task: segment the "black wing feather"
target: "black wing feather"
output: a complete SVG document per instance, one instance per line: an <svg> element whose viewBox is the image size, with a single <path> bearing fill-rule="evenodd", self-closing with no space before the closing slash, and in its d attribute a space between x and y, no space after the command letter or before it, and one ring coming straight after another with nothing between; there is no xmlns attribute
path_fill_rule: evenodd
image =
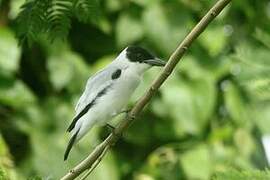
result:
<svg viewBox="0 0 270 180"><path fill-rule="evenodd" d="M70 138L72 139L70 139L65 152L64 157L64 161L67 159L71 149L72 149L72 148L74 144L78 134L80 130L79 128L76 133Z"/></svg>
<svg viewBox="0 0 270 180"><path fill-rule="evenodd" d="M76 116L74 117L72 121L67 130L69 132L71 132L77 122L83 115L87 113L90 108L95 104L95 98L94 100L90 102L90 103L86 105L84 109Z"/></svg>
<svg viewBox="0 0 270 180"><path fill-rule="evenodd" d="M78 120L89 111L90 108L94 106L92 105L95 105L96 100L100 97L106 94L107 90L111 87L111 84L109 84L109 85L102 89L90 103L86 105L84 109L76 116L73 119L67 130L69 132L73 131L72 130L75 126Z"/></svg>

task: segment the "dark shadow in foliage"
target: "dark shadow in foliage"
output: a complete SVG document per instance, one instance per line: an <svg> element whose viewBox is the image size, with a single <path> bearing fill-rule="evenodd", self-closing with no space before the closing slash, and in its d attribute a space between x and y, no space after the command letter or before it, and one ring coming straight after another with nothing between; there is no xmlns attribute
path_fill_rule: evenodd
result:
<svg viewBox="0 0 270 180"><path fill-rule="evenodd" d="M94 63L96 59L98 59L103 56L107 54L117 53L116 51L115 53L116 45L115 40L113 36L114 35L110 35L106 34L99 29L92 25L87 24L83 24L76 21L73 22L73 27L70 32L69 40L71 43L73 49L78 52L90 63Z"/></svg>
<svg viewBox="0 0 270 180"><path fill-rule="evenodd" d="M28 136L15 125L13 120L9 118L10 117L6 114L0 113L0 117L1 121L0 126L0 130L3 137L9 148L11 154L14 159L14 161L17 165L18 164L28 157L31 153L30 146L30 141ZM10 113L7 114L12 114L11 111L13 110L6 108L5 107L5 111Z"/></svg>
<svg viewBox="0 0 270 180"><path fill-rule="evenodd" d="M25 46L23 47L24 49L21 60L20 65L20 75L23 80L32 90L39 97L44 97L50 94L52 90L52 86L49 80L47 67L46 62L46 56L44 52L41 47L37 44L33 44L33 46L29 48L30 47Z"/></svg>

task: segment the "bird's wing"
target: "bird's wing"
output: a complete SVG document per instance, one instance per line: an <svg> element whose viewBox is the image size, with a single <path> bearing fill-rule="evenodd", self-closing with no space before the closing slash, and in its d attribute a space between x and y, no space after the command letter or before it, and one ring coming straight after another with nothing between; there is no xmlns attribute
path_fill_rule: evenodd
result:
<svg viewBox="0 0 270 180"><path fill-rule="evenodd" d="M105 93L108 88L112 83L112 79L111 77L112 73L118 68L112 67L114 66L108 67L98 72L88 79L85 89L77 104L75 108L76 114L67 130L69 133L74 128L77 121L86 113L87 113L90 108L94 105L95 101L95 99L99 97Z"/></svg>

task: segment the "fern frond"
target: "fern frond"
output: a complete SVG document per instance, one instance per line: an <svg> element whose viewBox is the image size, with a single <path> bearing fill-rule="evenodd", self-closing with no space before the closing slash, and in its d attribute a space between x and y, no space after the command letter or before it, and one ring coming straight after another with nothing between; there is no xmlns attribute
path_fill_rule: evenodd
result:
<svg viewBox="0 0 270 180"><path fill-rule="evenodd" d="M53 40L57 38L59 39L63 39L67 36L71 26L71 21L70 19L72 15L72 5L73 1L71 0L52 0L50 4L50 7L48 11L49 34L50 39Z"/></svg>
<svg viewBox="0 0 270 180"><path fill-rule="evenodd" d="M100 14L99 9L99 0L75 0L74 3L74 8L73 6L75 16L77 17L79 21L86 23L92 22L94 23L96 22L99 15Z"/></svg>
<svg viewBox="0 0 270 180"><path fill-rule="evenodd" d="M32 41L37 39L38 35L47 31L48 27L47 15L47 11L49 7L49 1L51 0L33 0L31 1L27 1L22 5L21 10L16 20L16 24L17 26L16 31L16 35L19 40L20 45L26 41L31 45Z"/></svg>
<svg viewBox="0 0 270 180"><path fill-rule="evenodd" d="M74 15L80 22L95 23L99 14L99 0L28 0L22 5L21 10L16 20L17 24L16 32L17 30L17 37L20 43L27 41L30 45L32 41L36 41L41 34L45 34L52 40L58 39L62 39L66 38L68 34L71 27L71 19Z"/></svg>

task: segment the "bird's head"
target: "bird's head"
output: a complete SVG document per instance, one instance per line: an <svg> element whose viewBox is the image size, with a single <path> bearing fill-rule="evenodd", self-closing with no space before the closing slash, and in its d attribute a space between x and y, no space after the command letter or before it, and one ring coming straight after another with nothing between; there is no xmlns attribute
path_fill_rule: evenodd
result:
<svg viewBox="0 0 270 180"><path fill-rule="evenodd" d="M123 64L129 69L140 74L144 73L145 71L154 66L165 66L166 62L162 60L161 60L153 55L145 49L137 46L128 46L128 47L124 49L119 57L119 64L120 62Z"/></svg>

